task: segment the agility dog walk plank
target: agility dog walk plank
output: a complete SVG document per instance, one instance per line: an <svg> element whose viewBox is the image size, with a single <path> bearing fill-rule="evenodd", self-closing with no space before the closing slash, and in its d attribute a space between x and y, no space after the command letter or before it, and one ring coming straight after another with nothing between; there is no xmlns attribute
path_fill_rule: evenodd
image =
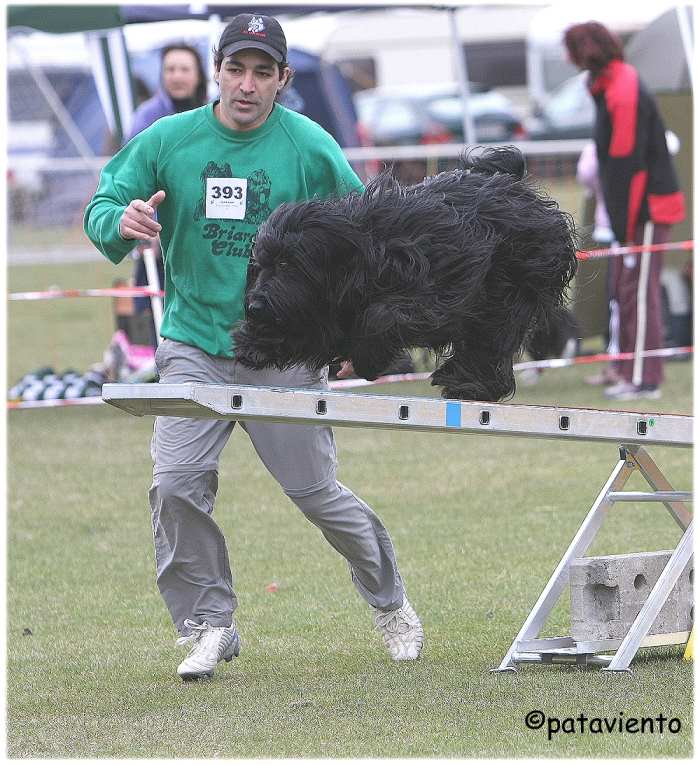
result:
<svg viewBox="0 0 700 765"><path fill-rule="evenodd" d="M379 396L290 388L188 383L184 384L105 384L102 391L104 401L133 415L170 416L232 420L246 420L463 433L612 442L619 446L619 461L496 671L515 671L520 663L569 663L598 665L609 671L627 671L638 647L686 641L687 634L648 636L648 631L692 553L692 515L686 506L692 499L692 492L676 491L644 448L650 444L684 447L692 446L693 416L489 403L411 397ZM642 610L623 640L577 641L570 637L538 638L539 632L568 582L570 562L587 552L610 508L621 502L661 503L685 533ZM652 492L622 491L635 470L647 481ZM618 650L613 657L596 652Z"/></svg>
<svg viewBox="0 0 700 765"><path fill-rule="evenodd" d="M687 447L692 444L693 416L671 414L656 414L586 409L457 401L417 397L380 396L304 389L237 385L225 386L200 383L168 384L105 384L102 390L103 401L137 416L156 415L237 420L256 420L340 426L469 433L637 444L652 444Z"/></svg>

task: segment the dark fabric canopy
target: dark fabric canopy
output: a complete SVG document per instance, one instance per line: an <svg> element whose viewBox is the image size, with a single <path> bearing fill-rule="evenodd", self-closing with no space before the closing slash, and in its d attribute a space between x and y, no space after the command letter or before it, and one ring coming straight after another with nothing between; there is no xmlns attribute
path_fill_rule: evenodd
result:
<svg viewBox="0 0 700 765"><path fill-rule="evenodd" d="M65 33L95 30L112 29L123 25L124 21L119 6L115 5L43 5L39 6L25 5L7 5L7 26L10 33L14 27L30 28L34 30L52 33Z"/></svg>
<svg viewBox="0 0 700 765"><path fill-rule="evenodd" d="M360 10L369 8L367 3L345 4L341 2L321 4L303 3L276 3L256 2L245 2L225 4L195 5L196 12L192 12L192 5L125 5L121 7L125 23L130 23L182 19L208 19L210 15L216 14L225 19L242 12L257 12L273 16L292 13L331 12L349 10Z"/></svg>
<svg viewBox="0 0 700 765"><path fill-rule="evenodd" d="M90 5L8 5L7 26L10 31L15 27L22 27L50 33L61 33L108 29L122 26L128 23L139 23L183 19L208 19L211 14L218 14L223 20L241 12L252 11L273 15L318 12L322 11L329 12L381 8L381 5L353 4L340 2L323 4L299 3L290 4L258 2L253 1L227 4L197 5ZM402 7L447 7L443 4L425 3L402 3Z"/></svg>

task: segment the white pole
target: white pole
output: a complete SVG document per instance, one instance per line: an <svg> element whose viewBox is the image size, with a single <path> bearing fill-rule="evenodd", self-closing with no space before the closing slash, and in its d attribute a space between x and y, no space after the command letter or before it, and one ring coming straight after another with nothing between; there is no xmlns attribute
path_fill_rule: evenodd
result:
<svg viewBox="0 0 700 765"><path fill-rule="evenodd" d="M474 125L469 105L470 97L470 89L468 75L467 65L459 34L456 15L457 11L456 7L451 7L448 11L452 39L453 53L457 72L461 98L463 106L463 126L464 142L468 145L474 145L476 141Z"/></svg>
<svg viewBox="0 0 700 765"><path fill-rule="evenodd" d="M678 6L676 8L676 12L678 24L685 55L689 75L691 90L693 87L693 46L691 29L691 25L689 17L689 8Z"/></svg>
<svg viewBox="0 0 700 765"><path fill-rule="evenodd" d="M637 328L634 355L632 383L639 387L642 383L643 369L643 353L646 337L648 284L651 253L645 248L641 255L637 295ZM647 248L651 245L653 238L654 226L653 222L647 221L644 227L643 247Z"/></svg>
<svg viewBox="0 0 700 765"><path fill-rule="evenodd" d="M219 14L213 13L209 17L208 23L209 43L209 49L212 50L217 47L222 30L221 18ZM212 100L218 97L218 88L214 79L214 75L215 71L214 66L213 56L208 56L208 70L209 74L208 81L208 99Z"/></svg>
<svg viewBox="0 0 700 765"><path fill-rule="evenodd" d="M143 250L143 258L146 271L149 290L160 290L164 288L160 284L156 261L156 258L153 246L146 246ZM163 310L162 305L162 299L155 295L151 295L150 300L155 329L157 343L160 344L161 340L160 331ZM160 248L160 237L158 237L158 245Z"/></svg>
<svg viewBox="0 0 700 765"><path fill-rule="evenodd" d="M129 135L134 111L134 103L125 37L123 29L109 31L106 36L113 78L115 95L124 139Z"/></svg>

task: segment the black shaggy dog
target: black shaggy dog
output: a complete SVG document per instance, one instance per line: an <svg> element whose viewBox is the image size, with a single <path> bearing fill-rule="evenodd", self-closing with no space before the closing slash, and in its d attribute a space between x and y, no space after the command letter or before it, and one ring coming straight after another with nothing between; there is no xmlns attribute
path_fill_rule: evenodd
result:
<svg viewBox="0 0 700 765"><path fill-rule="evenodd" d="M464 157L460 168L403 188L387 171L371 181L364 192L326 201L314 200L280 206L259 229L253 254L257 276L246 297L247 317L234 331L237 358L248 367L307 365L317 370L338 359L351 359L357 375L374 380L407 347L433 348L441 363L432 376L432 384L443 386L443 397L470 400L498 400L514 394L513 357L537 326L549 321L562 308L564 292L576 269L574 230L569 216L524 180L524 161L518 149L507 147L492 149L475 158Z"/></svg>

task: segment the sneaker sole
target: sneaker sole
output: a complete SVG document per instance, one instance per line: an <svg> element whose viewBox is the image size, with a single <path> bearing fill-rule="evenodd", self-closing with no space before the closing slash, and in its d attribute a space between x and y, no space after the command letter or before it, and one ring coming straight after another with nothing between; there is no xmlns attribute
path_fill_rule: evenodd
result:
<svg viewBox="0 0 700 765"><path fill-rule="evenodd" d="M213 671L209 673L190 673L184 674L179 676L183 682L204 681L211 680L213 677Z"/></svg>

